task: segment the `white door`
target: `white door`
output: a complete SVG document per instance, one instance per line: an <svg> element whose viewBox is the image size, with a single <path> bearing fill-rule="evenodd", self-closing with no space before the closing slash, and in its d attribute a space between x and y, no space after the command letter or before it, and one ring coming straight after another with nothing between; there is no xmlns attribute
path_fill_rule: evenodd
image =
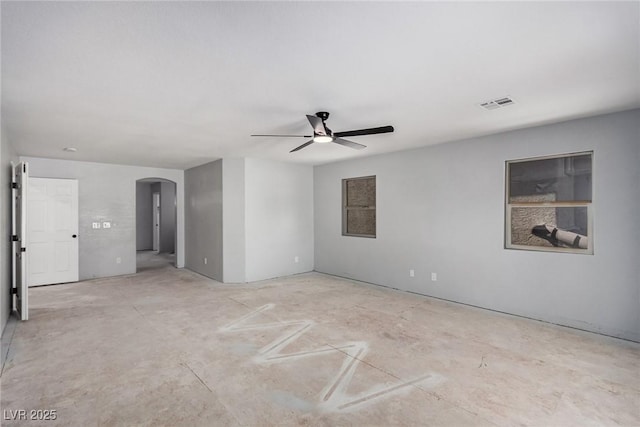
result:
<svg viewBox="0 0 640 427"><path fill-rule="evenodd" d="M13 303L13 307L17 312L20 320L28 320L28 297L27 274L27 231L27 198L24 196L28 189L29 180L28 177L28 163L19 163L14 170L14 177L12 185L12 194L13 198L12 209L12 233L13 249L12 253L13 281L13 292L15 296Z"/></svg>
<svg viewBox="0 0 640 427"><path fill-rule="evenodd" d="M153 193L153 251L159 251L160 231L160 193Z"/></svg>
<svg viewBox="0 0 640 427"><path fill-rule="evenodd" d="M29 183L27 224L29 257L27 282L29 286L34 286L78 281L78 181L73 179L32 178Z"/></svg>

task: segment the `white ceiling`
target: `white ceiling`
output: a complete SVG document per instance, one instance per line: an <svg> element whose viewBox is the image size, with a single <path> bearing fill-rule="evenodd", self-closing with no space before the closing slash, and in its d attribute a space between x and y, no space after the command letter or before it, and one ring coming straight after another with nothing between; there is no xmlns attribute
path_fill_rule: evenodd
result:
<svg viewBox="0 0 640 427"><path fill-rule="evenodd" d="M640 106L640 2L232 2L2 2L2 118L5 134L21 155L176 168L186 168L224 157L253 157L314 164L410 148ZM332 144L316 144L293 154L288 151L307 139L249 137L253 133L308 133L311 129L304 115L323 110L331 112L327 125L335 131L387 125L396 126L393 134L349 138L369 147L360 151ZM516 104L490 112L478 107L480 102L509 95ZM61 151L70 146L79 148L75 154Z"/></svg>

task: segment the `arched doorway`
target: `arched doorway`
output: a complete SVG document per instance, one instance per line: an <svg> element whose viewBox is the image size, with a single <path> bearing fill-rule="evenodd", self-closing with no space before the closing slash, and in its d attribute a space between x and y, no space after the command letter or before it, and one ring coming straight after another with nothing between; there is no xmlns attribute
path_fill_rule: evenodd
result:
<svg viewBox="0 0 640 427"><path fill-rule="evenodd" d="M176 201L176 183L167 179L150 177L136 180L136 263L138 272L170 266L176 267L177 208Z"/></svg>

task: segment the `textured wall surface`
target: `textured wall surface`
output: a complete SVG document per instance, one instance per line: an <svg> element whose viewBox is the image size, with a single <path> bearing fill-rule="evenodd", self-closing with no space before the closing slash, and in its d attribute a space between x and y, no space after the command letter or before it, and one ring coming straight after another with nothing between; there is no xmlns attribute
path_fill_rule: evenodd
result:
<svg viewBox="0 0 640 427"><path fill-rule="evenodd" d="M141 167L50 159L23 157L23 161L30 162L30 176L56 178L73 178L79 180L79 250L80 280L136 273L136 181L145 178L164 178L177 183L178 210L177 217L178 228L177 232L178 238L176 262L178 267L184 266L184 257L183 182L184 172L180 170ZM113 223L110 229L91 229L94 221L109 221Z"/></svg>
<svg viewBox="0 0 640 427"><path fill-rule="evenodd" d="M546 224L558 225L555 208L543 207L541 208L527 208L521 209L515 208L512 210L511 223L511 239L513 244L552 247L550 242L534 235L531 230L534 226ZM512 198L512 202L536 202L555 201L555 194L550 193L536 196L516 196Z"/></svg>
<svg viewBox="0 0 640 427"><path fill-rule="evenodd" d="M640 341L640 228L637 224L640 205L640 109L520 130L413 150L324 165L315 167L315 270L492 309L634 340ZM593 167L594 255L504 250L505 160L594 150ZM377 175L377 239L341 236L341 178ZM437 281L431 281L431 272L437 273ZM410 277L409 269L415 269L415 277Z"/></svg>

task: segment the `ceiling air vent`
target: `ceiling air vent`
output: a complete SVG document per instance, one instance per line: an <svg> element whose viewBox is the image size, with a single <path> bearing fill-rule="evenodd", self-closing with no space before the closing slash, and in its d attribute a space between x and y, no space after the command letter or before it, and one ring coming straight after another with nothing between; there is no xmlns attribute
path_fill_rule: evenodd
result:
<svg viewBox="0 0 640 427"><path fill-rule="evenodd" d="M511 98L507 97L497 99L481 103L480 106L483 108L487 110L492 110L508 106L514 104L514 102Z"/></svg>

